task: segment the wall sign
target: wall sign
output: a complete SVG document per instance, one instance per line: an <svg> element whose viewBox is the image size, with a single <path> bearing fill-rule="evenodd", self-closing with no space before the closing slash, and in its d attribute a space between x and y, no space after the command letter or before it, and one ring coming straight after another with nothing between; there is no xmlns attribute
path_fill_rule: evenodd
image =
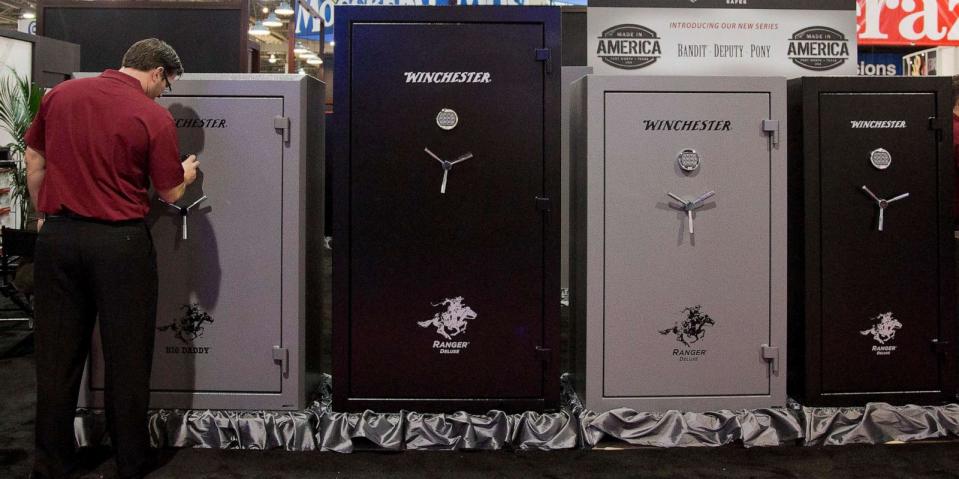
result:
<svg viewBox="0 0 959 479"><path fill-rule="evenodd" d="M860 45L959 45L959 0L857 0L856 8L858 41Z"/></svg>
<svg viewBox="0 0 959 479"><path fill-rule="evenodd" d="M855 74L857 68L854 12L852 3L832 0L765 1L760 5L752 0L691 0L678 8L675 1L659 0L595 0L590 3L587 19L588 62L596 74L677 75L781 75L786 76Z"/></svg>
<svg viewBox="0 0 959 479"><path fill-rule="evenodd" d="M863 76L898 76L903 74L902 64L903 58L903 54L889 53L868 53L860 52L858 56L858 75Z"/></svg>

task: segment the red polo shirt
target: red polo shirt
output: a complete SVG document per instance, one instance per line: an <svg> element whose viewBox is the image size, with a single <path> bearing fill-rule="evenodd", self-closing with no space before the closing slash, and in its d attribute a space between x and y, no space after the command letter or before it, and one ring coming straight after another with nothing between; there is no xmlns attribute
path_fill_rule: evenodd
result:
<svg viewBox="0 0 959 479"><path fill-rule="evenodd" d="M98 77L63 82L45 95L38 113L26 135L26 144L36 150L43 152L46 160L46 171L38 197L38 210L45 213L55 214L66 209L78 215L109 221L119 221L146 217L150 207L147 191L151 180L155 189L162 190L173 188L183 182L183 170L180 162L176 132L171 114L144 93L138 80L117 70L108 70Z"/></svg>

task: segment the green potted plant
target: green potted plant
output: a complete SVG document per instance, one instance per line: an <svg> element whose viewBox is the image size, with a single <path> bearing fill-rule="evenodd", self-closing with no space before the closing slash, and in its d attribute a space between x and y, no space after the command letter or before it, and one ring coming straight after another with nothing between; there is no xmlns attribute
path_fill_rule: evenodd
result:
<svg viewBox="0 0 959 479"><path fill-rule="evenodd" d="M13 163L11 196L19 207L19 228L23 229L36 224L32 221L33 209L29 200L24 159L26 148L25 135L39 109L45 90L30 82L25 76L20 76L13 68L8 68L0 80L0 127L12 137L13 141L6 146L9 150L9 158Z"/></svg>

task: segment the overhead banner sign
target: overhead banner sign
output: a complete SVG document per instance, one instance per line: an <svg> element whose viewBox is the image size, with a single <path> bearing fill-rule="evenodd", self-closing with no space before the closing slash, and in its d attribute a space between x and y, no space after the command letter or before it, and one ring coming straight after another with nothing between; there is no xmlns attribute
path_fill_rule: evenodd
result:
<svg viewBox="0 0 959 479"><path fill-rule="evenodd" d="M789 77L816 75L855 75L857 71L855 4L845 0L631 0L591 0L587 14L588 64L599 74L670 75L779 75Z"/></svg>
<svg viewBox="0 0 959 479"><path fill-rule="evenodd" d="M856 11L857 15L858 39L860 45L921 45L940 46L944 45L959 46L959 0L857 0Z"/></svg>
<svg viewBox="0 0 959 479"><path fill-rule="evenodd" d="M322 18L314 18L309 11L296 1L297 7L295 13L295 36L300 39L309 40L320 40L321 26L326 25L326 41L332 40L333 34L332 27L335 20L335 5L399 6L445 6L450 5L450 0L305 0Z"/></svg>

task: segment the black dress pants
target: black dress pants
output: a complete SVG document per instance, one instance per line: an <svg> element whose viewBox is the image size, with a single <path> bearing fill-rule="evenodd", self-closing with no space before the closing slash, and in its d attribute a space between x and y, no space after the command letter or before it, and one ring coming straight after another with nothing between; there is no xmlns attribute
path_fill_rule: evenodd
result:
<svg viewBox="0 0 959 479"><path fill-rule="evenodd" d="M111 223L59 216L49 218L39 233L35 253L35 330L37 388L35 476L60 478L75 467L74 419L82 373L90 350L91 337L95 322L99 320L105 365L105 409L108 428L121 477L137 476L147 464L150 445L147 418L156 317L157 287L156 257L149 231L143 221Z"/></svg>

